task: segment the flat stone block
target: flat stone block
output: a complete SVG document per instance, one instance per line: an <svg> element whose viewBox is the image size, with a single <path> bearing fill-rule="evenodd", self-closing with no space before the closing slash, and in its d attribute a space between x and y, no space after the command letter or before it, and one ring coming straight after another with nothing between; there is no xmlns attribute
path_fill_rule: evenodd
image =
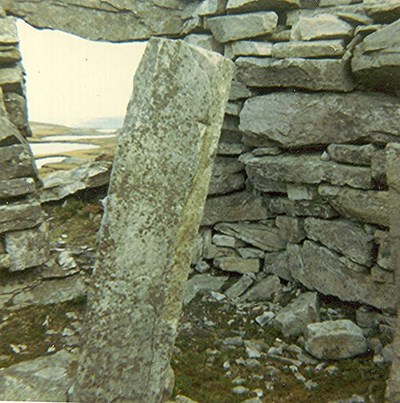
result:
<svg viewBox="0 0 400 403"><path fill-rule="evenodd" d="M342 56L345 51L345 45L343 40L316 40L314 41L295 41L275 43L272 47L271 56L275 58L313 58Z"/></svg>
<svg viewBox="0 0 400 403"><path fill-rule="evenodd" d="M264 42L242 41L239 41L226 44L225 47L224 55L229 58L234 58L238 56L249 56L266 57L271 56L272 48L272 43Z"/></svg>
<svg viewBox="0 0 400 403"><path fill-rule="evenodd" d="M255 273L259 272L260 268L260 259L243 259L239 257L226 257L214 259L214 265L223 271L234 272L242 274Z"/></svg>
<svg viewBox="0 0 400 403"><path fill-rule="evenodd" d="M300 6L301 2L300 0L229 0L227 4L227 11L233 13L238 13L248 11L276 10L288 9L292 8L296 8Z"/></svg>

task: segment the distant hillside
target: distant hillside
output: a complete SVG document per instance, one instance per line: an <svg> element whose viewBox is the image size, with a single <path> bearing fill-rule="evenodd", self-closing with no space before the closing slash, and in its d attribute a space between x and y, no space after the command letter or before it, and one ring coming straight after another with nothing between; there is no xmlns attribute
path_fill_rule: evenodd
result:
<svg viewBox="0 0 400 403"><path fill-rule="evenodd" d="M101 118L97 118L86 121L79 122L78 124L74 125L74 127L84 128L103 129L107 129L111 130L115 129L119 129L123 126L124 117L103 117Z"/></svg>

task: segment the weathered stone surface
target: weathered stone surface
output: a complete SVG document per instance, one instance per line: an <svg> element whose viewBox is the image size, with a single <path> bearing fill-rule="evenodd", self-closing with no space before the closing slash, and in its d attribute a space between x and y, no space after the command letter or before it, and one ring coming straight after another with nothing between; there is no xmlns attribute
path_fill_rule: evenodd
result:
<svg viewBox="0 0 400 403"><path fill-rule="evenodd" d="M238 257L224 257L220 258L214 259L214 263L216 267L222 270L230 272L234 272L243 274L250 273L255 273L259 272L260 268L260 259L245 259Z"/></svg>
<svg viewBox="0 0 400 403"><path fill-rule="evenodd" d="M16 46L10 45L0 45L0 63L14 63L20 61L22 57L20 52L18 48Z"/></svg>
<svg viewBox="0 0 400 403"><path fill-rule="evenodd" d="M348 92L353 90L354 86L350 78L347 73L346 65L343 61L336 59L308 59L298 58L278 59L245 57L241 57L236 60L237 72L237 79L246 85L252 87L292 87L301 88L318 91L322 90L329 91L333 91Z"/></svg>
<svg viewBox="0 0 400 403"><path fill-rule="evenodd" d="M225 47L224 55L229 58L234 58L238 56L249 56L266 57L271 56L272 48L272 43L266 42L241 41L236 41L238 42L234 42L226 44Z"/></svg>
<svg viewBox="0 0 400 403"><path fill-rule="evenodd" d="M46 202L60 200L81 190L102 186L108 184L110 177L112 165L111 161L97 161L84 164L72 170L55 172L48 175L43 179L43 186L41 190L41 201Z"/></svg>
<svg viewBox="0 0 400 403"><path fill-rule="evenodd" d="M263 199L259 196L254 196L246 191L229 195L207 199L204 210L202 225L208 226L213 225L219 222L252 221L265 219L268 218L267 208L263 204Z"/></svg>
<svg viewBox="0 0 400 403"><path fill-rule="evenodd" d="M276 293L278 293L282 288L280 281L278 277L274 275L271 275L266 278L262 280L239 298L244 301L267 301L272 299Z"/></svg>
<svg viewBox="0 0 400 403"><path fill-rule="evenodd" d="M13 18L9 17L5 18L0 18L0 44L6 45L13 44L17 44L18 42L18 34L16 24Z"/></svg>
<svg viewBox="0 0 400 403"><path fill-rule="evenodd" d="M186 36L184 40L189 43L193 45L202 47L202 48L220 53L224 52L223 51L223 46L216 41L212 35L208 34L191 34L187 36Z"/></svg>
<svg viewBox="0 0 400 403"><path fill-rule="evenodd" d="M6 107L3 102L3 98L1 88L0 91L1 98L0 105L0 128L1 126L0 135L0 147L15 145L25 144L23 138L14 125L10 121L9 115L6 110ZM0 154L1 164L7 157L8 153L3 153L3 155ZM13 152L10 154L14 154ZM16 156L14 155L14 159Z"/></svg>
<svg viewBox="0 0 400 403"><path fill-rule="evenodd" d="M202 1L196 9L195 14L202 16L212 15L219 14L223 13L225 10L226 0L204 0L206 1Z"/></svg>
<svg viewBox="0 0 400 403"><path fill-rule="evenodd" d="M5 369L0 369L0 399L6 401L67 401L67 392L73 381L73 364L76 364L77 356L63 349L55 354L20 363Z"/></svg>
<svg viewBox="0 0 400 403"><path fill-rule="evenodd" d="M234 157L223 157L219 156L215 158L212 173L214 177L223 175L232 174L243 171L244 169L244 164Z"/></svg>
<svg viewBox="0 0 400 403"><path fill-rule="evenodd" d="M99 253L89 294L89 302L83 329L82 346L73 400L81 401L104 400L115 400L155 402L161 400L182 304L183 293L190 265L191 246L198 230L211 174L213 158L216 151L233 72L233 64L219 55L183 42L155 38L150 40L134 80L134 90L120 138L99 238Z"/></svg>
<svg viewBox="0 0 400 403"><path fill-rule="evenodd" d="M40 204L37 202L29 202L31 203L13 204L0 206L0 234L9 231L15 231L34 227L40 224L43 220L43 215Z"/></svg>
<svg viewBox="0 0 400 403"><path fill-rule="evenodd" d="M320 321L319 306L319 301L318 294L314 292L307 292L302 294L301 294L278 312L273 321L273 325L281 331L286 337L299 336L304 332L308 324Z"/></svg>
<svg viewBox="0 0 400 403"><path fill-rule="evenodd" d="M314 201L314 200L309 201L305 200L293 201L283 197L273 197L268 202L268 212L272 215L281 215L285 214L289 216L298 217L310 216L324 218L328 219L337 217L339 215L337 211L334 210L330 204L321 200Z"/></svg>
<svg viewBox="0 0 400 403"><path fill-rule="evenodd" d="M359 80L374 88L381 88L386 85L389 89L396 88L400 88L400 21L397 21L380 30L367 36L360 44L356 46L351 63L353 73L355 73Z"/></svg>
<svg viewBox="0 0 400 403"><path fill-rule="evenodd" d="M130 1L122 0L110 0L106 2L102 0L81 1L71 0L45 0L22 2L16 2L12 0L1 0L0 5L10 14L22 18L35 27L57 29L78 35L91 40L102 40L114 42L141 39L147 39L155 35L178 35L182 29L184 23L182 15L187 2L175 0L167 0L163 1L153 0L144 2L137 0Z"/></svg>
<svg viewBox="0 0 400 403"><path fill-rule="evenodd" d="M0 181L0 199L6 199L15 197L22 196L34 193L36 189L35 183L33 178L20 178L16 179L12 179L8 180Z"/></svg>
<svg viewBox="0 0 400 403"><path fill-rule="evenodd" d="M13 67L4 68L0 69L0 86L5 90L7 90L7 92L14 91L22 93L23 71L20 65L16 65Z"/></svg>
<svg viewBox="0 0 400 403"><path fill-rule="evenodd" d="M269 273L274 274L283 279L289 281L293 281L293 278L290 272L287 250L280 252L271 252L265 254L264 266L263 270L265 273Z"/></svg>
<svg viewBox="0 0 400 403"><path fill-rule="evenodd" d="M357 219L363 222L376 224L388 227L389 225L388 196L388 192L384 191L366 191L349 188L342 188L325 185L321 185L319 188L319 194L323 197L343 216L350 219Z"/></svg>
<svg viewBox="0 0 400 403"><path fill-rule="evenodd" d="M234 79L231 84L230 92L229 96L229 100L235 100L247 98L253 96L252 91L248 88L242 83Z"/></svg>
<svg viewBox="0 0 400 403"><path fill-rule="evenodd" d="M397 20L400 16L400 4L398 0L364 0L363 3L369 15L371 15L375 20L385 22L391 22Z"/></svg>
<svg viewBox="0 0 400 403"><path fill-rule="evenodd" d="M341 259L339 255L334 252L311 241L305 241L303 247L299 247L295 245L288 246L291 275L312 291L314 289L326 295L334 295L345 301L355 301L367 304L384 309L393 308L395 304L395 300L396 290L394 286L384 286L374 283L370 277L360 273L348 269Z"/></svg>
<svg viewBox="0 0 400 403"><path fill-rule="evenodd" d="M227 11L233 13L248 11L271 10L295 8L300 6L300 0L229 0L227 4Z"/></svg>
<svg viewBox="0 0 400 403"><path fill-rule="evenodd" d="M32 134L28 121L28 115L26 99L22 96L16 93L10 93L4 94L4 101L7 112L11 122L17 127L21 134L25 137L30 137Z"/></svg>
<svg viewBox="0 0 400 403"><path fill-rule="evenodd" d="M373 186L371 170L367 168L344 165L329 161L322 161L319 155L302 155L301 158L297 155L284 155L261 157L256 157L246 161L246 171L250 179L255 176L260 176L272 181L285 182L289 182L301 184L318 184L323 182L327 182L336 185L347 185L358 188L365 189L371 189Z"/></svg>
<svg viewBox="0 0 400 403"><path fill-rule="evenodd" d="M244 242L232 236L227 235L215 234L212 238L212 242L217 246L227 247L236 248L245 246Z"/></svg>
<svg viewBox="0 0 400 403"><path fill-rule="evenodd" d="M376 265L371 268L371 277L374 282L379 283L395 284L394 273L390 271L383 269L380 266Z"/></svg>
<svg viewBox="0 0 400 403"><path fill-rule="evenodd" d="M219 291L228 279L228 277L224 276L215 276L208 274L199 274L194 276L189 280L188 280L184 291L183 298L183 304L188 304L196 295L200 291Z"/></svg>
<svg viewBox="0 0 400 403"><path fill-rule="evenodd" d="M277 25L278 17L276 13L272 12L259 12L255 13L251 13L240 15L236 15L216 17L208 19L208 24L212 33L218 42L222 43L256 37L273 32Z"/></svg>
<svg viewBox="0 0 400 403"><path fill-rule="evenodd" d="M378 251L377 262L379 266L387 270L393 271L393 268L391 252L391 242L389 232L383 231L376 231L374 235L375 241L378 245Z"/></svg>
<svg viewBox="0 0 400 403"><path fill-rule="evenodd" d="M288 199L293 201L310 200L318 199L318 191L317 186L309 185L304 185L291 183L287 183L287 191Z"/></svg>
<svg viewBox="0 0 400 403"><path fill-rule="evenodd" d="M361 328L349 320L343 319L342 320L328 321L310 324L306 327L305 338L305 349L314 356L320 359L345 359L367 352L367 342L364 336Z"/></svg>
<svg viewBox="0 0 400 403"><path fill-rule="evenodd" d="M244 189L245 185L245 177L244 173L233 173L235 174L230 174L217 176L213 176L211 179L208 194L210 195L225 194Z"/></svg>
<svg viewBox="0 0 400 403"><path fill-rule="evenodd" d="M7 232L5 235L6 252L10 255L12 263L10 267L10 271L19 271L28 268L38 266L45 263L49 259L48 242L48 230L46 225L43 224L39 227L21 231L17 231Z"/></svg>
<svg viewBox="0 0 400 403"><path fill-rule="evenodd" d="M291 35L291 40L311 40L326 39L348 37L352 36L354 28L350 24L331 14L321 14L311 17L301 16L296 23L292 26Z"/></svg>
<svg viewBox="0 0 400 403"><path fill-rule="evenodd" d="M318 94L294 93L277 93L252 98L246 101L240 115L240 129L256 136L260 143L265 140L269 145L271 140L286 147L294 147L311 145L348 143L364 141L382 142L399 141L400 102L397 98L378 94L356 92L349 94Z"/></svg>
<svg viewBox="0 0 400 403"><path fill-rule="evenodd" d="M322 244L331 249L344 255L357 263L370 267L374 260L374 249L373 236L365 231L361 225L347 220L324 220L313 218L305 218L305 229L309 238Z"/></svg>
<svg viewBox="0 0 400 403"><path fill-rule="evenodd" d="M225 290L225 295L230 299L235 299L239 297L252 285L254 280L252 279L250 275L244 274L241 278L226 291Z"/></svg>
<svg viewBox="0 0 400 403"><path fill-rule="evenodd" d="M297 243L301 242L306 236L306 233L304 227L304 220L298 218L286 216L277 216L275 223L279 230L279 233L283 239L287 240L288 242Z"/></svg>
<svg viewBox="0 0 400 403"><path fill-rule="evenodd" d="M294 41L275 43L272 47L272 57L277 58L308 58L329 57L342 56L345 51L344 41L340 40L317 40L313 41Z"/></svg>
<svg viewBox="0 0 400 403"><path fill-rule="evenodd" d="M0 148L0 165L2 168L0 171L0 180L5 180L24 177L37 177L37 172L33 164L33 157L28 145L26 144L19 144Z"/></svg>
<svg viewBox="0 0 400 403"><path fill-rule="evenodd" d="M280 236L278 228L274 225L274 221L272 220L262 223L221 223L216 225L215 229L225 234L233 236L260 249L273 252L285 249L286 245L286 241Z"/></svg>
<svg viewBox="0 0 400 403"><path fill-rule="evenodd" d="M379 149L374 144L360 145L332 144L328 146L327 151L330 159L339 162L350 164L366 166L371 166L372 159Z"/></svg>

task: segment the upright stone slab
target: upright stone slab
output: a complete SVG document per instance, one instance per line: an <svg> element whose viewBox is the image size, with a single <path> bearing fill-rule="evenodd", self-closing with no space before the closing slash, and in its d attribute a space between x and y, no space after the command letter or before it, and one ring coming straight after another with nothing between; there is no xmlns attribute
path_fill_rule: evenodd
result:
<svg viewBox="0 0 400 403"><path fill-rule="evenodd" d="M88 309L83 332L83 342L73 401L160 402L176 332L182 301L182 296L190 263L191 247L200 223L232 76L234 66L221 56L183 42L160 39L151 39L134 80L134 90L120 139L100 234L99 253L89 294Z"/></svg>

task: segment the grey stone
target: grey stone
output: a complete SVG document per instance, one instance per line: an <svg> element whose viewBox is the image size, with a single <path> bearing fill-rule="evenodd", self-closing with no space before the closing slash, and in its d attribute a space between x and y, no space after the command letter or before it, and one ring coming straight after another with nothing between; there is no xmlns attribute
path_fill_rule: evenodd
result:
<svg viewBox="0 0 400 403"><path fill-rule="evenodd" d="M376 231L374 235L375 241L378 245L378 249L377 264L381 267L387 270L393 271L394 269L392 262L391 249L391 241L388 232L384 231Z"/></svg>
<svg viewBox="0 0 400 403"><path fill-rule="evenodd" d="M393 97L377 94L356 92L349 94L310 94L295 92L297 93L278 93L255 97L246 101L240 115L240 130L254 134L260 143L265 140L268 144L272 140L286 147L297 147L301 146L369 141L385 143L391 141L399 142L399 125L400 117L399 100Z"/></svg>
<svg viewBox="0 0 400 403"><path fill-rule="evenodd" d="M262 250L273 252L285 249L286 245L286 241L280 236L278 228L274 224L274 220L270 220L263 223L221 223L216 225L215 229L218 231L235 237Z"/></svg>
<svg viewBox="0 0 400 403"><path fill-rule="evenodd" d="M253 284L253 280L251 276L245 274L237 281L227 290L225 292L226 297L230 299L235 299L239 297Z"/></svg>
<svg viewBox="0 0 400 403"><path fill-rule="evenodd" d="M302 335L308 324L320 321L319 306L319 299L317 293L307 292L308 293L301 294L278 312L273 321L273 325L282 332L285 337L290 337Z"/></svg>
<svg viewBox="0 0 400 403"><path fill-rule="evenodd" d="M6 180L24 177L37 177L37 172L33 164L33 157L31 152L27 143L26 143L2 147L0 149L0 165L2 168L0 171L0 180Z"/></svg>
<svg viewBox="0 0 400 403"><path fill-rule="evenodd" d="M293 201L308 200L313 200L318 198L318 190L316 186L304 185L289 183L287 183L287 191L288 199Z"/></svg>
<svg viewBox="0 0 400 403"><path fill-rule="evenodd" d="M15 197L28 195L36 192L36 187L35 182L33 178L20 178L16 179L12 179L8 180L0 181L0 199L6 199Z"/></svg>
<svg viewBox="0 0 400 403"><path fill-rule="evenodd" d="M283 197L276 197L270 199L268 203L268 210L271 215L280 215L285 214L289 216L300 216L298 217L308 216L324 218L328 219L337 217L338 214L332 207L329 203L319 200L315 201L313 200L309 201L305 200L299 201L293 201Z"/></svg>
<svg viewBox="0 0 400 403"><path fill-rule="evenodd" d="M380 266L376 265L371 268L371 277L374 282L378 283L395 284L395 282L394 273L390 271L383 269Z"/></svg>
<svg viewBox="0 0 400 403"><path fill-rule="evenodd" d="M230 156L235 156L239 155L248 150L248 148L246 145L242 144L225 142L220 142L218 145L217 155Z"/></svg>
<svg viewBox="0 0 400 403"><path fill-rule="evenodd" d="M11 45L0 45L0 62L3 63L12 63L19 62L22 58L21 54L17 46Z"/></svg>
<svg viewBox="0 0 400 403"><path fill-rule="evenodd" d="M246 57L239 57L235 63L237 67L237 79L247 86L256 87L267 87L300 88L318 91L329 91L348 92L353 90L354 86L347 72L347 68L345 63L338 59L311 59L295 58L279 59Z"/></svg>
<svg viewBox="0 0 400 403"><path fill-rule="evenodd" d="M99 237L99 252L89 293L87 313L82 332L82 345L73 399L78 401L99 400L161 401L171 353L176 335L182 300L191 260L191 246L198 231L220 133L233 72L232 62L215 53L178 41L152 38L149 42L134 79L134 89L119 142ZM128 363L122 371L121 362Z"/></svg>
<svg viewBox="0 0 400 403"><path fill-rule="evenodd" d="M374 249L373 236L364 230L361 225L347 220L324 220L313 218L305 218L305 228L308 238L318 242L331 249L344 255L355 262L366 266L371 267L374 260Z"/></svg>
<svg viewBox="0 0 400 403"><path fill-rule="evenodd" d="M224 271L233 272L244 274L249 273L255 273L259 272L260 268L260 259L245 259L238 257L223 257L221 258L214 259L214 265L220 269Z"/></svg>
<svg viewBox="0 0 400 403"><path fill-rule="evenodd" d="M206 0L201 2L197 8L196 7L195 13L201 16L205 16L219 14L223 13L225 10L226 0Z"/></svg>
<svg viewBox="0 0 400 403"><path fill-rule="evenodd" d="M312 17L300 16L296 23L292 26L291 37L292 40L311 40L352 37L354 29L351 25L334 15L322 13Z"/></svg>
<svg viewBox="0 0 400 403"><path fill-rule="evenodd" d="M371 166L372 160L373 157L378 150L376 146L372 144L363 145L357 146L359 145L335 144L330 144L327 149L328 154L331 160L348 164L360 165L365 166Z"/></svg>
<svg viewBox="0 0 400 403"><path fill-rule="evenodd" d="M372 156L371 163L372 176L377 183L381 185L387 185L386 168L386 154L384 148L383 150L379 150Z"/></svg>
<svg viewBox="0 0 400 403"><path fill-rule="evenodd" d="M282 155L275 156L255 157L246 161L246 171L250 180L255 176L260 176L272 181L285 182L289 182L299 184L318 184L323 182L327 182L336 185L347 185L358 188L365 189L371 189L373 186L372 178L370 169L363 167L350 166L328 161L322 161L318 155L303 155L300 157L297 155Z"/></svg>
<svg viewBox="0 0 400 403"><path fill-rule="evenodd" d="M400 5L398 0L364 0L363 3L369 15L370 15L375 19L379 21L386 22L391 22L397 20L400 16Z"/></svg>
<svg viewBox="0 0 400 403"><path fill-rule="evenodd" d="M34 227L42 223L44 216L39 202L35 201L27 202L19 204L16 203L8 205L4 205L0 206L0 233L11 231L15 231Z"/></svg>
<svg viewBox="0 0 400 403"><path fill-rule="evenodd" d="M238 239L232 236L227 235L215 234L212 239L213 244L217 246L228 247L235 248L242 247L246 244L245 243Z"/></svg>
<svg viewBox="0 0 400 403"><path fill-rule="evenodd" d="M367 348L367 342L364 337L362 329L349 320L341 320L320 322L307 325L305 335L305 349L314 356L320 359L344 359L353 357L366 352Z"/></svg>
<svg viewBox="0 0 400 403"><path fill-rule="evenodd" d="M281 284L278 277L274 275L271 275L266 278L262 280L239 298L243 301L267 301L272 299L276 293L280 292L282 288Z"/></svg>
<svg viewBox="0 0 400 403"><path fill-rule="evenodd" d="M266 253L265 258L263 272L274 274L283 279L287 281L293 281L293 278L290 272L288 257L287 251L277 252Z"/></svg>
<svg viewBox="0 0 400 403"><path fill-rule="evenodd" d="M229 174L217 176L213 176L211 179L209 188L208 193L210 195L220 195L237 191L244 189L245 185L245 173L235 173L233 174Z"/></svg>
<svg viewBox="0 0 400 403"><path fill-rule="evenodd" d="M6 401L67 401L67 392L73 380L73 367L76 363L77 357L72 353L62 350L54 354L29 361L22 362L5 369L0 369L0 399Z"/></svg>
<svg viewBox="0 0 400 403"><path fill-rule="evenodd" d="M216 157L215 161L214 162L212 174L213 176L217 176L231 174L243 171L244 167L244 164L234 157Z"/></svg>
<svg viewBox="0 0 400 403"><path fill-rule="evenodd" d="M387 284L383 285L374 282L370 276L350 270L341 260L339 255L334 252L311 241L305 241L303 247L296 245L288 245L289 261L289 265L292 276L306 287L312 290L317 290L323 294L336 296L345 301L353 301L371 305L381 309L394 308L396 291L395 287Z"/></svg>
<svg viewBox="0 0 400 403"><path fill-rule="evenodd" d="M237 251L241 257L245 259L252 258L257 258L261 259L264 258L265 252L257 248L247 247L240 247L242 248L237 248Z"/></svg>
<svg viewBox="0 0 400 403"><path fill-rule="evenodd" d="M216 17L208 19L208 24L211 31L218 42L222 43L261 36L273 32L277 25L278 17L276 13L272 12L259 12L255 13L251 13L240 15L232 15Z"/></svg>
<svg viewBox="0 0 400 403"><path fill-rule="evenodd" d="M224 52L223 51L223 46L216 41L212 35L208 34L191 34L187 36L186 36L184 40L189 43L193 45L202 47L202 48L220 53Z"/></svg>
<svg viewBox="0 0 400 403"><path fill-rule="evenodd" d="M238 42L234 42L226 44L224 54L227 57L232 59L238 56L249 56L266 57L271 56L272 48L272 43L266 42L241 41L240 41L236 41Z"/></svg>
<svg viewBox="0 0 400 403"><path fill-rule="evenodd" d="M235 116L239 116L239 114L242 108L243 104L244 103L240 101L234 102L230 101L232 102L228 102L227 107L225 111L226 114Z"/></svg>
<svg viewBox="0 0 400 403"><path fill-rule="evenodd" d="M230 92L229 96L229 100L235 100L247 98L253 96L252 91L248 88L242 83L234 79L231 84Z"/></svg>
<svg viewBox="0 0 400 403"><path fill-rule="evenodd" d="M45 263L49 259L48 240L48 230L47 225L43 224L41 226L34 228L21 231L13 231L5 233L5 242L6 250L11 259L10 271L18 271L33 267L39 266Z"/></svg>
<svg viewBox="0 0 400 403"><path fill-rule="evenodd" d="M247 11L272 10L282 9L295 8L300 6L300 0L228 0L227 7L227 11L230 12L235 13Z"/></svg>
<svg viewBox="0 0 400 403"><path fill-rule="evenodd" d="M5 18L0 18L0 44L7 44L5 45L13 44L17 44L18 42L18 36L17 27L15 21L12 17L9 17Z"/></svg>
<svg viewBox="0 0 400 403"><path fill-rule="evenodd" d="M82 165L74 169L66 171L61 171L48 174L43 180L43 186L41 190L41 202L45 202L61 200L82 190L102 186L109 183L112 165L111 161L94 161Z"/></svg>
<svg viewBox="0 0 400 403"><path fill-rule="evenodd" d="M7 14L22 18L34 27L56 29L71 33L88 39L115 42L143 39L148 39L152 36L159 35L179 35L184 25L183 14L187 3L175 0L153 0L144 2L137 0L110 0L106 2L99 0L84 1L68 0L52 0L28 2L16 2L12 0L1 0L0 5L6 10Z"/></svg>
<svg viewBox="0 0 400 403"><path fill-rule="evenodd" d="M187 282L183 297L183 302L185 305L192 301L195 297L199 291L219 291L227 280L229 278L225 276L215 276L208 274L200 274L194 276Z"/></svg>
<svg viewBox="0 0 400 403"><path fill-rule="evenodd" d="M274 312L268 311L260 315L255 318L255 320L259 325L263 327L269 324L271 321L275 316Z"/></svg>
<svg viewBox="0 0 400 403"><path fill-rule="evenodd" d="M247 192L242 192L229 195L207 199L204 210L202 225L208 226L213 225L219 222L232 222L250 220L250 221L266 219L268 216L267 209L263 205L263 199L259 196L254 196Z"/></svg>
<svg viewBox="0 0 400 403"><path fill-rule="evenodd" d="M22 93L23 73L22 67L18 64L12 67L2 68L0 71L0 84L3 88L3 90Z"/></svg>
<svg viewBox="0 0 400 403"><path fill-rule="evenodd" d="M275 43L272 48L272 57L277 58L310 58L329 57L342 56L345 51L345 45L343 40L316 40L312 41L295 41Z"/></svg>
<svg viewBox="0 0 400 403"><path fill-rule="evenodd" d="M0 269L8 269L11 267L12 263L10 255L2 253L1 255L0 253Z"/></svg>
<svg viewBox="0 0 400 403"><path fill-rule="evenodd" d="M325 185L321 185L319 188L319 194L329 201L330 204L343 216L350 219L357 219L363 222L389 227L388 197L388 192L384 191L365 191L357 189L347 188L348 187L342 188Z"/></svg>
<svg viewBox="0 0 400 403"><path fill-rule="evenodd" d="M31 137L32 133L28 123L28 117L27 102L24 96L22 96L16 93L9 92L4 94L4 101L7 112L11 122L17 127L21 134L25 137ZM1 52L0 54L0 61L1 59Z"/></svg>

